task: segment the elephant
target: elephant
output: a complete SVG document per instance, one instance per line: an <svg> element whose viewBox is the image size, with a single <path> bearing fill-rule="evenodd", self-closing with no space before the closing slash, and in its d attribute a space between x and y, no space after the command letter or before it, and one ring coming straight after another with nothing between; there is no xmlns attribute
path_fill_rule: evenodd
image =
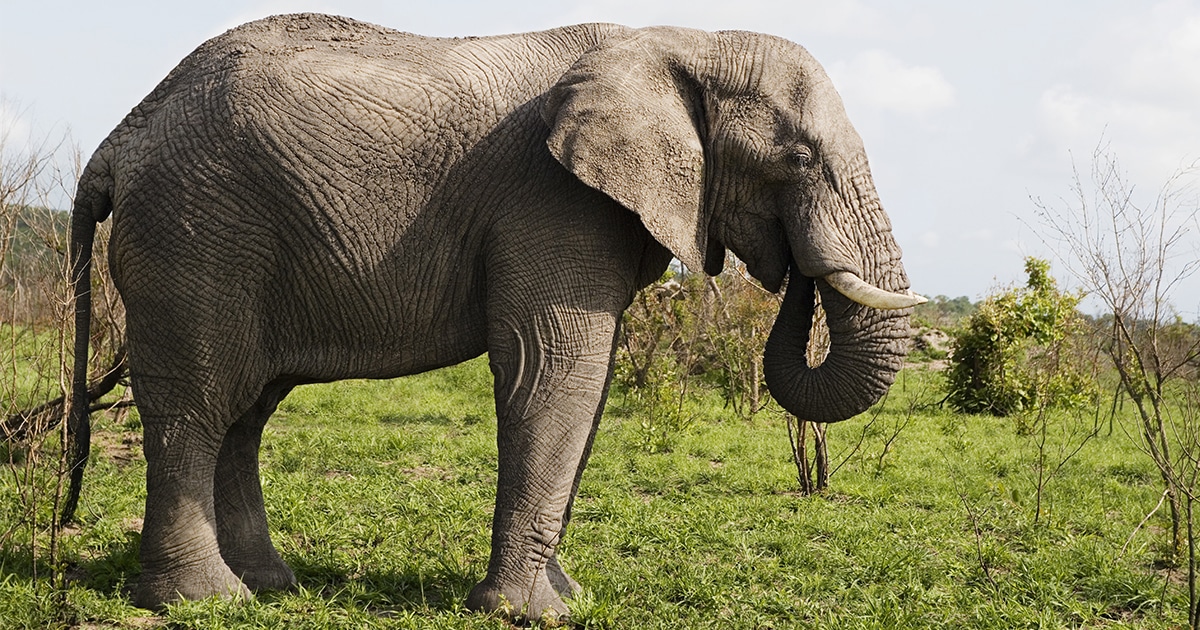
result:
<svg viewBox="0 0 1200 630"><path fill-rule="evenodd" d="M804 419L833 423L864 411L887 391L905 356L910 308L923 299L910 291L899 249L875 189L864 149L826 72L804 48L778 37L748 32L588 24L506 36L431 39L331 15L301 14L270 17L237 27L204 43L181 62L103 141L82 172L73 207L70 256L76 302L74 401L85 400L92 244L99 223L110 218L109 272L125 304L130 381L143 422L147 493L134 604L151 609L186 598L250 598L257 590L294 588L297 580L270 540L259 476L259 449L266 420L295 386L351 378L388 379L455 364L486 354L494 380L498 480L486 576L468 594L467 607L525 618L568 615L567 602L581 589L556 559L607 396L621 315L639 290L658 280L675 258L688 270L716 275L731 250L767 291L787 290L763 355L767 385L782 407ZM830 355L820 366L807 365L805 352L818 291L830 327ZM70 425L86 425L87 405L72 405Z"/></svg>

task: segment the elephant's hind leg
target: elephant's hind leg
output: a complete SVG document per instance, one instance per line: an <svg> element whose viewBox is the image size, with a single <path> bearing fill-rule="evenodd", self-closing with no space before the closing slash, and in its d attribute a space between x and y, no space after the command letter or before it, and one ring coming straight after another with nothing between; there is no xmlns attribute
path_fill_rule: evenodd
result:
<svg viewBox="0 0 1200 630"><path fill-rule="evenodd" d="M184 599L202 599L215 596L225 599L250 598L251 592L229 568L221 556L217 539L213 497L213 481L222 433L213 433L214 420L194 408L181 414L159 414L155 401L183 394L169 386L178 381L140 378L134 373L133 386L139 397L145 436L144 447L148 467L146 510L140 553L142 571L134 597L134 605L152 609Z"/></svg>
<svg viewBox="0 0 1200 630"><path fill-rule="evenodd" d="M225 434L217 460L214 482L214 503L220 552L228 567L252 590L288 590L296 585L295 575L276 551L269 534L263 499L259 469L259 453L263 428L279 402L291 387L274 383L267 386L258 400Z"/></svg>
<svg viewBox="0 0 1200 630"><path fill-rule="evenodd" d="M203 327L171 325L188 315L159 309L152 318L139 294L130 294L136 299L127 299L131 379L142 417L147 473L146 510L140 549L142 571L133 603L146 608L158 608L171 602L216 597L227 599L250 599L252 592L224 560L218 536L216 485L227 486L229 465L217 466L225 444L236 440L226 435L236 426L235 435L256 435L262 424L251 410L263 387L250 384L260 379L243 345L237 343L244 330L229 318L229 330L208 330ZM247 423L235 422L245 416L252 417Z"/></svg>

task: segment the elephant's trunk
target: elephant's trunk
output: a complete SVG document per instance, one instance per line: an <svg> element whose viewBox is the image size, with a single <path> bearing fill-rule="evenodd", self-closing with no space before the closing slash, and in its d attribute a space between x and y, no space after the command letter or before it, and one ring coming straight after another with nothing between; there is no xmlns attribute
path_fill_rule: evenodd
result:
<svg viewBox="0 0 1200 630"><path fill-rule="evenodd" d="M862 413L885 394L901 367L907 350L908 310L881 310L860 305L830 287L824 280L815 281L793 270L786 294L767 343L764 355L765 378L772 395L788 411L801 419L819 422L838 422ZM809 366L807 352L815 308L815 290L818 284L829 330L830 346L828 355L818 367Z"/></svg>

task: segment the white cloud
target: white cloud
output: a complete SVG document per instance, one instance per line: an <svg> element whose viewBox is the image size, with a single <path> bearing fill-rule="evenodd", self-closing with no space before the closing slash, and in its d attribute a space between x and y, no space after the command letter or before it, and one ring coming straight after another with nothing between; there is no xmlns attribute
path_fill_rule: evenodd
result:
<svg viewBox="0 0 1200 630"><path fill-rule="evenodd" d="M919 243L924 247L929 248L935 248L939 246L941 240L939 232L929 231L921 234L918 238Z"/></svg>
<svg viewBox="0 0 1200 630"><path fill-rule="evenodd" d="M1156 188L1184 164L1200 157L1200 36L1200 3L1186 0L1169 0L1155 4L1151 10L1132 11L1109 19L1077 53L1078 63L1057 83L1043 90L1037 102L1038 143L1059 160L1069 151L1078 156L1088 155L1101 140L1109 145L1139 187Z"/></svg>
<svg viewBox="0 0 1200 630"><path fill-rule="evenodd" d="M1133 31L1136 35L1133 50L1119 66L1120 87L1127 92L1180 106L1194 107L1200 99L1200 44L1200 8L1189 2L1168 1L1156 5L1149 15L1148 21Z"/></svg>
<svg viewBox="0 0 1200 630"><path fill-rule="evenodd" d="M1057 85L1045 91L1039 101L1039 118L1044 134L1058 154L1068 151L1090 151L1102 138L1110 143L1137 180L1160 183L1186 161L1200 157L1200 118L1193 109L1139 99L1135 93L1108 96L1085 92L1071 85Z"/></svg>
<svg viewBox="0 0 1200 630"><path fill-rule="evenodd" d="M993 230L984 228L965 232L960 235L961 240L966 241L989 242L993 241L995 238L995 234Z"/></svg>
<svg viewBox="0 0 1200 630"><path fill-rule="evenodd" d="M831 64L828 69L836 87L845 99L859 105L866 105L882 110L888 110L911 115L923 114L953 106L955 102L955 89L935 67L907 65L888 52L875 49L861 52L848 62L840 61Z"/></svg>

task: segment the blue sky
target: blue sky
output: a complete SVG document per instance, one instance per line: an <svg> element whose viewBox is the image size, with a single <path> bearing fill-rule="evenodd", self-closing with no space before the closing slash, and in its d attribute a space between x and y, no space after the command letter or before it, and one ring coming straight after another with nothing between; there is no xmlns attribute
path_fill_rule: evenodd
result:
<svg viewBox="0 0 1200 630"><path fill-rule="evenodd" d="M208 0L200 2L0 0L0 125L14 138L51 136L67 129L86 155L179 60L206 39L240 23L275 13L318 11L341 14L399 29L429 35L481 35L525 31L587 21L606 21L631 25L670 24L713 30L735 28L773 33L805 45L830 72L866 145L884 205L889 212L915 289L925 294L979 298L999 286L1021 282L1024 255L1055 256L1055 248L1044 245L1030 196L1054 203L1071 197L1072 166L1086 175L1093 150L1103 141L1119 158L1138 195L1150 200L1173 172L1200 157L1200 0L1165 0L1161 2L1012 0L999 2L849 0L836 2L803 0L535 0L513 3L452 0L425 3L376 0ZM1175 304L1190 320L1200 313L1200 278L1176 290Z"/></svg>

